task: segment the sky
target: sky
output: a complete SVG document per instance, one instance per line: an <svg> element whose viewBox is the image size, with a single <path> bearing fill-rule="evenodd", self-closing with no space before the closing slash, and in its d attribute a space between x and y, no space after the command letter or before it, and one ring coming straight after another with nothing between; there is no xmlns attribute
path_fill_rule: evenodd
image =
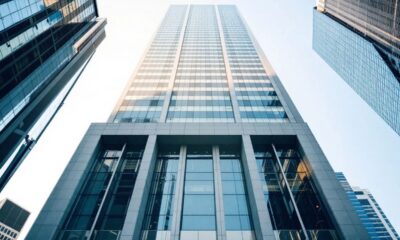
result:
<svg viewBox="0 0 400 240"><path fill-rule="evenodd" d="M144 1L122 0L117 1L98 0L99 13L109 21L106 27L107 37L100 46L63 106L39 141L0 195L0 199L8 197L32 213L21 234L21 240L25 237L91 122L106 122L122 91L163 17L169 5L175 3L191 3L236 4L281 80L283 84L303 118L309 125L327 158L335 171L342 171L352 185L369 189L397 231L400 232L400 209L397 202L400 197L400 173L400 137L312 50L312 13L315 0L284 0L182 1L150 0Z"/></svg>

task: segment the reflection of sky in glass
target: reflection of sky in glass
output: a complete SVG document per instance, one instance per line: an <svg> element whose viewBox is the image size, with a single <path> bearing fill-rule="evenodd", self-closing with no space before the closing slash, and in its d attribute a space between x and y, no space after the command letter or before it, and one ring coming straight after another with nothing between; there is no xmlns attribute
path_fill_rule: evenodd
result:
<svg viewBox="0 0 400 240"><path fill-rule="evenodd" d="M337 22L331 18L315 10L314 11L314 18L313 47L318 54L331 66L333 70L337 72L349 86L377 112L394 130L400 134L400 84L395 76L372 43Z"/></svg>
<svg viewBox="0 0 400 240"><path fill-rule="evenodd" d="M49 78L53 72L57 70L59 66L63 65L71 57L73 53L71 48L68 44L61 48L45 62L41 66L35 73L30 75L19 85L4 97L0 103L0 108L2 111L0 117L4 120L0 122L0 130L4 128L13 118L12 117L17 115L31 100L31 96L36 93L36 92ZM26 95L20 94L22 89ZM70 44L74 41L70 40ZM11 100L3 100L7 98Z"/></svg>
<svg viewBox="0 0 400 240"><path fill-rule="evenodd" d="M0 16L3 17L3 24L0 24L0 31L10 26L16 22L26 18L44 9L46 9L42 0L38 1L33 1L29 2L28 0L13 0L15 1L11 1L1 4L0 5ZM20 12L16 10L21 9Z"/></svg>
<svg viewBox="0 0 400 240"><path fill-rule="evenodd" d="M328 159L335 169L344 171L352 183L369 188L395 227L400 228L400 215L396 211L400 194L400 188L393 187L398 180L397 171L400 167L398 157L400 139L354 92L344 82L312 49L312 11L315 1L289 1L255 0L250 3L246 0L220 1L212 0L207 3L215 4L219 3L236 4L255 35L291 97L315 135ZM120 5L112 1L98 0L100 15L108 17L107 35L70 97L44 135L6 188L2 191L1 196L14 199L23 206L32 210L32 214L23 230L22 239L25 235L62 171L90 123L95 122L103 122L107 119L139 58L170 4L169 0L137 1L122 0ZM52 168L52 175L37 174L26 182L27 176L43 171L43 164ZM27 192L35 195L35 199L26 199ZM47 161L56 155L58 161ZM42 194L38 194L37 186L41 186ZM193 4L206 2L193 0ZM187 1L175 1L175 3L187 3Z"/></svg>
<svg viewBox="0 0 400 240"><path fill-rule="evenodd" d="M0 50L1 54L0 56L0 60L11 54L11 52L16 50L39 35L47 30L52 26L53 26L57 23L62 19L62 15L60 11L56 11L52 13L51 13L48 18L36 24L35 26L28 29L12 39L0 46Z"/></svg>

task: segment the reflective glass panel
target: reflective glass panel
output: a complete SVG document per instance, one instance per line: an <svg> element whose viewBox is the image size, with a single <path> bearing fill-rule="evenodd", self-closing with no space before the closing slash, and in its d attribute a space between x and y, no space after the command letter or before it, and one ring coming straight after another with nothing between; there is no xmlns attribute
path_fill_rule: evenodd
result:
<svg viewBox="0 0 400 240"><path fill-rule="evenodd" d="M215 205L214 188L213 165L213 160L211 152L211 146L188 146L187 151L184 190L183 207L181 229L186 231L189 230L195 231L214 230L216 229L215 222Z"/></svg>
<svg viewBox="0 0 400 240"><path fill-rule="evenodd" d="M173 216L175 193L178 170L179 160L180 146L176 145L169 146L164 146L160 147L157 159L148 202L146 209L145 219L142 228L142 239L150 239L154 231L163 231L170 230Z"/></svg>
<svg viewBox="0 0 400 240"><path fill-rule="evenodd" d="M225 227L227 231L241 231L252 230L248 203L247 198L247 194L245 190L245 180L244 182L240 153L236 150L240 147L230 146L222 146L220 148L220 163L222 183L223 202L225 218Z"/></svg>

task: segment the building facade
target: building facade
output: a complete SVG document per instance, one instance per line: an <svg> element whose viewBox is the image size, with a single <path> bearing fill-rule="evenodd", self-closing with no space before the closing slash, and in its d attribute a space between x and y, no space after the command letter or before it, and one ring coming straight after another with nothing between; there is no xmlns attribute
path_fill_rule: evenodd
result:
<svg viewBox="0 0 400 240"><path fill-rule="evenodd" d="M90 127L29 233L26 239L109 239L206 240L303 239L368 239L367 233L323 153L307 125L302 119L235 6L227 5L174 5L170 8L116 106L107 123L94 123Z"/></svg>
<svg viewBox="0 0 400 240"><path fill-rule="evenodd" d="M398 6L397 1L381 1L377 2L371 1L321 0L313 12L313 48L326 63L384 120L396 133L400 135L400 54L399 29Z"/></svg>
<svg viewBox="0 0 400 240"><path fill-rule="evenodd" d="M327 13L335 17L364 36L372 40L380 45L387 50L389 54L395 54L398 58L400 51L400 11L399 0L364 1L338 0L317 0L317 9L321 12Z"/></svg>
<svg viewBox="0 0 400 240"><path fill-rule="evenodd" d="M336 175L337 178L345 190L351 202L355 208L361 220L366 228L371 239L381 240L384 239L398 240L400 238L392 225L372 195L368 190L350 186L346 178L342 172L337 172Z"/></svg>
<svg viewBox="0 0 400 240"><path fill-rule="evenodd" d="M105 19L99 19L95 0L32 0L0 0L0 146L0 190L3 188L28 153L39 138L60 107L94 52L97 46L105 36L104 27L106 23Z"/></svg>
<svg viewBox="0 0 400 240"><path fill-rule="evenodd" d="M3 199L5 200L0 201L0 239L5 240L13 240L17 239L22 229L30 214L30 213L13 202L8 199Z"/></svg>

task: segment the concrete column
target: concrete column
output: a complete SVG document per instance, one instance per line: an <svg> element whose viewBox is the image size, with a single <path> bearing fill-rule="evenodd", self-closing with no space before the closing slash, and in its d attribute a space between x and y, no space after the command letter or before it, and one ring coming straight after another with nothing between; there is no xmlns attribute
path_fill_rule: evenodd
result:
<svg viewBox="0 0 400 240"><path fill-rule="evenodd" d="M250 136L248 135L242 135L242 151L241 155L244 175L245 177L248 194L250 209L252 217L256 239L261 240L269 240L276 239L272 227L271 219L265 201L261 181L258 170L256 162L253 148Z"/></svg>
<svg viewBox="0 0 400 240"><path fill-rule="evenodd" d="M46 202L39 215L26 238L31 240L40 239L55 239L56 236L72 207L74 202L70 199L75 199L84 183L87 175L93 163L97 159L96 157L101 145L100 140L100 135L96 131L95 127L91 126L80 143L73 156Z"/></svg>
<svg viewBox="0 0 400 240"><path fill-rule="evenodd" d="M179 240L180 236L180 226L181 218L183 207L183 198L184 184L184 180L186 161L187 146L183 145L180 150L180 156L179 161L177 178L176 185L174 205L174 211L173 218L171 226L171 240Z"/></svg>
<svg viewBox="0 0 400 240"><path fill-rule="evenodd" d="M143 155L140 166L138 174L128 208L128 209L124 224L121 234L120 240L125 240L140 239L142 224L145 212L153 174L158 151L157 148L157 142L156 144L157 136L155 135L149 135Z"/></svg>
<svg viewBox="0 0 400 240"><path fill-rule="evenodd" d="M91 227L87 238L90 239L92 238L95 231L95 229L96 225L101 213L106 200L109 196L108 196L112 185L114 181L116 172L117 172L120 167L120 163L122 158L125 153L126 145L126 143L125 143L122 148L121 152L116 164L115 165L112 174L108 183L104 194L101 201L100 205L98 209L95 217Z"/></svg>
<svg viewBox="0 0 400 240"><path fill-rule="evenodd" d="M360 240L369 239L368 233L362 223L342 186L336 178L333 168L329 163L309 128L305 124L304 133L298 135L298 139L303 159L306 164L307 168L310 173L315 187L320 197L322 202L327 209L329 215L341 239L355 239Z"/></svg>
<svg viewBox="0 0 400 240"><path fill-rule="evenodd" d="M224 215L224 211L223 192L222 188L221 171L220 166L219 149L218 145L214 145L212 149L213 159L214 182L215 190L215 197L216 211L217 239L220 240L225 240L227 239L225 227Z"/></svg>

